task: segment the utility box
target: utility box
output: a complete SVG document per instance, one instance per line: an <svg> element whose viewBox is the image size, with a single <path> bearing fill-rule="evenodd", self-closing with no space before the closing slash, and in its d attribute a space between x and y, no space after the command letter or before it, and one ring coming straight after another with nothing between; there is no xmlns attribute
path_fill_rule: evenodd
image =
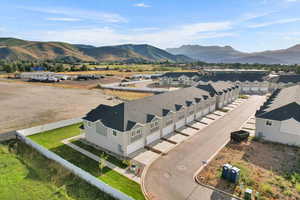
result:
<svg viewBox="0 0 300 200"><path fill-rule="evenodd" d="M232 168L233 167L229 164L224 164L222 168L222 175L221 175L223 179L228 180L230 179L230 171Z"/></svg>
<svg viewBox="0 0 300 200"><path fill-rule="evenodd" d="M252 192L254 192L250 189L248 187L245 191L244 195L244 199L247 200L252 200Z"/></svg>
<svg viewBox="0 0 300 200"><path fill-rule="evenodd" d="M229 177L230 175L229 181L236 184L239 182L240 174L240 169L236 167L232 167L230 170L229 175L230 173Z"/></svg>

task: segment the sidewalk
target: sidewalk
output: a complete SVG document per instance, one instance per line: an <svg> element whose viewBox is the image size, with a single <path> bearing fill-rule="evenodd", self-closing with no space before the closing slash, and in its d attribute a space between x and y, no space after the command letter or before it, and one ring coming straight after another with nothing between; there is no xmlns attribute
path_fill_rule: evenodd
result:
<svg viewBox="0 0 300 200"><path fill-rule="evenodd" d="M81 137L82 137L82 135L78 135L80 136L77 136L63 140L62 139L62 143L63 143L68 146L79 152L88 157L98 162L100 161L100 157L76 145L75 145L69 141L73 139L77 139ZM107 161L106 162L106 166L111 169L112 169L117 172L138 183L139 183L140 185L141 181L140 177L139 177L134 174L127 171L127 169L123 169Z"/></svg>

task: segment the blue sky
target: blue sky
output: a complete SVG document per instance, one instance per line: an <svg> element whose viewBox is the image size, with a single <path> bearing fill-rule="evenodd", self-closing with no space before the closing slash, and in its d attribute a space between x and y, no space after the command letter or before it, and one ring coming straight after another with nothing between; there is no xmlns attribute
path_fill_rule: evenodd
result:
<svg viewBox="0 0 300 200"><path fill-rule="evenodd" d="M146 43L162 48L177 47L184 44L215 45L230 45L239 50L249 52L285 48L300 43L300 0L182 0L75 0L42 0L28 0L24 1L18 0L1 0L0 27L0 37L16 37L29 40L54 41L61 41L74 43L87 44L98 46L131 43L137 44Z"/></svg>

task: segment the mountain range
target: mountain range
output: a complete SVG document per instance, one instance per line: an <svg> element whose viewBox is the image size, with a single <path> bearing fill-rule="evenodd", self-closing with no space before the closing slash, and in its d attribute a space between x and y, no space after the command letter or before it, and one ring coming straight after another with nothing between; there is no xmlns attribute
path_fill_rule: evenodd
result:
<svg viewBox="0 0 300 200"><path fill-rule="evenodd" d="M91 45L77 44L73 44L61 42L48 42L30 41L13 38L0 38L0 59L15 60L35 60L56 59L105 62L161 62L165 61L176 62L184 62L201 61L211 63L249 63L272 64L300 64L300 44L286 49L249 53L242 52L235 49L230 46L211 46L189 45L184 45L178 48L170 48L165 50L146 44L131 44L112 46L108 46L96 47Z"/></svg>
<svg viewBox="0 0 300 200"><path fill-rule="evenodd" d="M129 44L127 45L111 46L97 47L89 45L76 44L72 44L60 42L45 42L29 41L13 38L0 38L0 59L17 60L34 60L57 59L67 59L87 61L112 62L116 61L129 62L159 62L163 61L178 62L190 62L192 59L182 55L174 55L164 50L146 44L134 45Z"/></svg>
<svg viewBox="0 0 300 200"><path fill-rule="evenodd" d="M300 45L296 45L292 47L285 49L278 50L248 53L242 52L235 49L230 46L211 46L189 45L184 45L178 48L172 48L166 49L169 53L176 54L181 54L189 57L193 59L205 62L214 63L249 63L272 64L300 64Z"/></svg>

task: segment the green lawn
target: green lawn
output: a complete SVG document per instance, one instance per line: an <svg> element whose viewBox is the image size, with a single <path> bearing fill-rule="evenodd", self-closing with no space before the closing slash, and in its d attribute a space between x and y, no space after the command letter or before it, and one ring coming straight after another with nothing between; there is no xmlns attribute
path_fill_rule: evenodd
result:
<svg viewBox="0 0 300 200"><path fill-rule="evenodd" d="M5 142L7 143L0 143L0 199L3 200L76 200L115 200L111 197L72 174L58 164L44 157L33 149L23 143L15 141ZM9 151L9 143L14 144L12 150Z"/></svg>
<svg viewBox="0 0 300 200"><path fill-rule="evenodd" d="M80 128L81 124L73 125L41 133L35 135L29 136L29 138L52 151L77 166L85 170L96 177L113 187L138 200L145 200L143 195L139 184L116 172L106 167L103 174L100 174L98 163L95 161L76 151L60 142L62 140L70 137L75 136L80 134Z"/></svg>

